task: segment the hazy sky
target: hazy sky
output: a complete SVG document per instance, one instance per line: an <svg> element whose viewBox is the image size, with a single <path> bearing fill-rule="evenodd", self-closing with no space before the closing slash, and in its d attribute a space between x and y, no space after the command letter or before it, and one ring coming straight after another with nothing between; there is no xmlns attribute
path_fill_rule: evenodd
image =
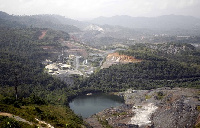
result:
<svg viewBox="0 0 200 128"><path fill-rule="evenodd" d="M108 17L118 15L127 15L135 17L141 16L145 16L149 17L156 16L173 14L182 15L189 15L194 16L200 18L200 0L0 0L0 11L4 11L10 14L19 15L50 14L59 14L65 16L69 18L80 20L95 18L100 16L104 16Z"/></svg>

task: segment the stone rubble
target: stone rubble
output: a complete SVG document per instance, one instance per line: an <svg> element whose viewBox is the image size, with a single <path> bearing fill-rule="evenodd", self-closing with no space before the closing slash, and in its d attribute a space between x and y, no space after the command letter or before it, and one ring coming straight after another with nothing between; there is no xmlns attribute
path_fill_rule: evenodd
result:
<svg viewBox="0 0 200 128"><path fill-rule="evenodd" d="M200 124L200 89L178 88L157 88L159 89L145 90L134 90L130 89L124 92L119 93L120 96L124 96L125 104L121 106L113 108L110 108L96 114L101 119L105 119L108 123L110 125L115 128L185 128L190 128L196 125ZM93 116L92 116L86 120L91 120Z"/></svg>

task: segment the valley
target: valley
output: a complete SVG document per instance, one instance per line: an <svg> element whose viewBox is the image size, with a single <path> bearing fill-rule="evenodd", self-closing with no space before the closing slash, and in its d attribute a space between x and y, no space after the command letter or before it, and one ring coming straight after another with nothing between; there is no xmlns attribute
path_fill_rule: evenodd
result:
<svg viewBox="0 0 200 128"><path fill-rule="evenodd" d="M140 18L118 16L109 18L102 18L88 22L84 22L78 21L57 15L40 15L24 16L10 15L4 12L0 12L0 100L0 127L13 127L15 126L24 128L29 127L47 127L48 124L55 128L70 127L78 128L103 127L126 128L131 127L136 128L151 127L155 128L192 127L198 128L200 124L199 120L200 116L199 103L200 105L200 47L199 26L200 20L193 17L170 15L153 18L148 18L149 24L145 24ZM70 108L69 104L76 98L88 94L93 98L95 93L111 93L124 98L125 102L123 105L106 109L87 118L75 114ZM24 121L16 120L15 117L26 120ZM182 23L183 18L188 22ZM172 21L176 19L177 23ZM14 118L10 117L14 114ZM45 121L42 125L41 121ZM124 23L124 20L129 22Z"/></svg>

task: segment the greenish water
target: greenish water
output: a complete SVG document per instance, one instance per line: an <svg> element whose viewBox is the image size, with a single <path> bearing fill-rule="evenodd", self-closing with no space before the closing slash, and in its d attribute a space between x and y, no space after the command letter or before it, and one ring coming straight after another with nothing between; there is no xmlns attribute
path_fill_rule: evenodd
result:
<svg viewBox="0 0 200 128"><path fill-rule="evenodd" d="M80 96L76 97L71 103L69 103L70 108L77 114L83 116L81 117L86 118L105 109L112 107L114 107L122 105L124 102L123 98L115 95L106 94L102 93L98 93L96 94L95 94L87 96L88 95Z"/></svg>

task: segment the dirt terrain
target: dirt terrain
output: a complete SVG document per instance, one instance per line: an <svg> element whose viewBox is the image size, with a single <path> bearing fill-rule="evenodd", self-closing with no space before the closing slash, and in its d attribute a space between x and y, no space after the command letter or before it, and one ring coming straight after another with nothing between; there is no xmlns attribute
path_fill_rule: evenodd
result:
<svg viewBox="0 0 200 128"><path fill-rule="evenodd" d="M120 54L116 52L117 53L112 53L107 55L106 60L103 64L101 68L107 68L114 64L119 64L134 63L141 62L141 60L135 59L133 56L121 55Z"/></svg>
<svg viewBox="0 0 200 128"><path fill-rule="evenodd" d="M93 125L90 121L98 117L101 121L105 121L111 126L115 128L145 128L149 127L154 128L190 128L199 125L200 121L200 90L196 89L180 88L173 88L175 89L167 88L158 88L160 89L148 90L132 90L130 89L125 92L118 93L119 95L124 96L125 104L121 106L114 108L107 109L103 111L96 114L96 116L92 116L86 120L89 124ZM104 126L99 126L100 128Z"/></svg>
<svg viewBox="0 0 200 128"><path fill-rule="evenodd" d="M69 48L67 49L66 49L63 51L70 55L71 54L84 57L85 58L89 57L88 56L88 53L86 49L82 46L77 43L72 42L68 41L63 41L62 44L62 46L67 47Z"/></svg>
<svg viewBox="0 0 200 128"><path fill-rule="evenodd" d="M42 33L39 37L39 39L43 39L47 32L47 30L43 30L45 31L42 31Z"/></svg>

